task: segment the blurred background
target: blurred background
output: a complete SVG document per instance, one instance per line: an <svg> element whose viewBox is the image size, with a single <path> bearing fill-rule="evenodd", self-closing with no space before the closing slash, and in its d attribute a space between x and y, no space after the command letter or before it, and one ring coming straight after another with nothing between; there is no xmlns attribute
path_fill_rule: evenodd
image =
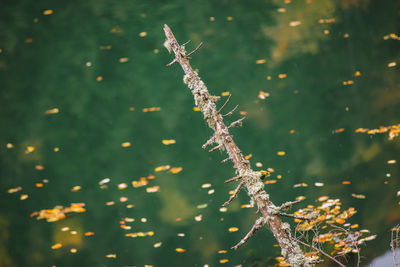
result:
<svg viewBox="0 0 400 267"><path fill-rule="evenodd" d="M0 266L163 266L272 266L280 252L271 233L264 228L238 251L230 250L249 230L257 217L254 209L241 207L250 201L244 191L226 210L220 209L234 187L222 182L235 175L231 163L220 163L226 156L219 152L208 153L200 147L212 134L199 113L193 110L194 102L189 90L182 82L183 73L178 65L164 66L174 58L163 46L164 39L163 23L170 26L179 42L193 41L186 46L188 51L205 42L190 62L214 95L233 94L226 112L239 103L239 109L227 123L240 118L239 111L247 117L242 127L231 130L237 144L249 158L255 171L272 167L273 171L266 188L276 206L302 195L306 198L297 208L316 203L319 196L341 198L343 208L355 207L358 212L350 221L378 236L361 248L362 265L390 250L390 229L400 222L400 208L397 193L400 189L400 136L389 140L387 132L373 135L354 132L359 128L376 128L400 123L399 27L400 2L395 0L294 0L148 1L126 0L48 1L3 0L0 9L0 260ZM84 203L85 212L64 214L68 217L53 223L31 217L33 212L58 206L69 207L72 203ZM349 256L349 266L354 266L355 256ZM331 266L327 261L320 266Z"/></svg>

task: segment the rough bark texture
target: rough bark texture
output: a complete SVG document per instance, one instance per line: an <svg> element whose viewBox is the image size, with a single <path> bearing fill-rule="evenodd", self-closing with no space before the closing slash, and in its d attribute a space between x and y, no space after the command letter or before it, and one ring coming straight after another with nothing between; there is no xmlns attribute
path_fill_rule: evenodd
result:
<svg viewBox="0 0 400 267"><path fill-rule="evenodd" d="M264 189L264 184L261 179L262 174L251 169L249 161L245 159L229 132L229 128L241 124L242 119L232 123L228 128L223 121L223 117L215 106L220 97L210 95L205 85L196 72L194 71L189 63L188 56L194 52L186 54L185 46L178 43L169 27L164 24L164 29L166 37L165 45L169 51L173 51L175 55L174 59L169 65L176 63L180 64L185 74L183 80L187 85L191 91L194 97L195 103L203 114L210 128L214 131L214 135L204 144L203 149L215 142L219 149L227 151L228 159L232 161L236 170L238 176L234 180L238 180L239 184L235 193L224 205L230 203L236 196L242 187L245 187L252 203L256 204L261 215L248 234L233 248L236 249L242 245L259 229L265 224L270 230L281 248L281 253L292 266L311 266L310 260L304 254L296 241L291 235L290 225L282 221L279 215L280 207L275 206L270 200L268 195Z"/></svg>

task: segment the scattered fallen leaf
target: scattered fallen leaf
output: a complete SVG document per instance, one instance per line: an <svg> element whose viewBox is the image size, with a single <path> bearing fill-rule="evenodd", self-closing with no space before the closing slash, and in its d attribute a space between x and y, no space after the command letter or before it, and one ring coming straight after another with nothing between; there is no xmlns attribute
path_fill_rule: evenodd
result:
<svg viewBox="0 0 400 267"><path fill-rule="evenodd" d="M150 187L147 187L146 190L147 193L151 193L158 192L160 188L159 186L154 186Z"/></svg>
<svg viewBox="0 0 400 267"><path fill-rule="evenodd" d="M44 15L49 15L53 14L53 10L49 9L45 10L43 12Z"/></svg>
<svg viewBox="0 0 400 267"><path fill-rule="evenodd" d="M120 183L122 184L118 184L118 189L121 190L125 189L129 186L128 185L127 183Z"/></svg>
<svg viewBox="0 0 400 267"><path fill-rule="evenodd" d="M291 21L289 24L290 27L296 27L302 24L301 23L300 21Z"/></svg>
<svg viewBox="0 0 400 267"><path fill-rule="evenodd" d="M12 194L18 192L22 190L22 188L23 187L19 186L15 188L11 188L6 191L10 194Z"/></svg>
<svg viewBox="0 0 400 267"><path fill-rule="evenodd" d="M258 98L262 100L264 100L271 95L267 92L261 91L260 91L258 95Z"/></svg>
<svg viewBox="0 0 400 267"><path fill-rule="evenodd" d="M47 110L46 109L45 114L55 114L59 113L59 109L58 108L55 108Z"/></svg>
<svg viewBox="0 0 400 267"><path fill-rule="evenodd" d="M55 250L61 248L62 246L62 244L61 243L57 243L53 245L52 244L51 249Z"/></svg>
<svg viewBox="0 0 400 267"><path fill-rule="evenodd" d="M76 192L80 190L81 190L81 186L77 185L79 186L74 186L71 190L72 192Z"/></svg>
<svg viewBox="0 0 400 267"><path fill-rule="evenodd" d="M131 146L131 142L124 142L120 145L125 148L127 147L130 147Z"/></svg>
<svg viewBox="0 0 400 267"><path fill-rule="evenodd" d="M202 204L200 204L196 207L199 209L203 209L207 207L209 205L206 203Z"/></svg>
<svg viewBox="0 0 400 267"><path fill-rule="evenodd" d="M170 169L169 172L174 173L172 174L176 174L182 171L182 167L174 167Z"/></svg>
<svg viewBox="0 0 400 267"><path fill-rule="evenodd" d="M168 170L170 169L170 165L162 165L164 166L159 166L155 168L155 172L158 172Z"/></svg>
<svg viewBox="0 0 400 267"><path fill-rule="evenodd" d="M230 94L230 92L229 91L225 91L221 93L221 96L229 96Z"/></svg>
<svg viewBox="0 0 400 267"><path fill-rule="evenodd" d="M364 199L367 197L365 195L359 194L354 194L353 192L352 197L359 199Z"/></svg>
<svg viewBox="0 0 400 267"><path fill-rule="evenodd" d="M239 228L237 227L231 227L227 230L230 232L235 232L239 230Z"/></svg>
<svg viewBox="0 0 400 267"><path fill-rule="evenodd" d="M176 142L176 140L172 139L168 140L162 140L162 143L165 145L175 144Z"/></svg>
<svg viewBox="0 0 400 267"><path fill-rule="evenodd" d="M151 107L149 108L143 108L142 111L146 113L147 112L161 111L160 110L162 109L159 107Z"/></svg>
<svg viewBox="0 0 400 267"><path fill-rule="evenodd" d="M258 59L257 61L256 59L256 64L262 64L266 63L267 60L265 59Z"/></svg>
<svg viewBox="0 0 400 267"><path fill-rule="evenodd" d="M84 236L92 236L96 234L93 232L86 232L85 231Z"/></svg>

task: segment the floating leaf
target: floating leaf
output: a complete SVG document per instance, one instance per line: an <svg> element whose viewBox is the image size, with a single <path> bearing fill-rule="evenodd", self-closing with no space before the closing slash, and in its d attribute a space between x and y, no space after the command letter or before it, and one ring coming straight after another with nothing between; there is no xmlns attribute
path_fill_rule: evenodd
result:
<svg viewBox="0 0 400 267"><path fill-rule="evenodd" d="M43 12L44 15L49 15L53 14L53 10L49 9L45 10Z"/></svg>
<svg viewBox="0 0 400 267"><path fill-rule="evenodd" d="M53 245L52 244L51 249L55 250L58 249L60 249L63 245L61 243L57 243Z"/></svg>
<svg viewBox="0 0 400 267"><path fill-rule="evenodd" d="M264 100L271 95L267 92L261 91L260 91L258 95L258 98L262 100Z"/></svg>
<svg viewBox="0 0 400 267"><path fill-rule="evenodd" d="M176 250L175 248L176 252L181 253L186 252L186 249L180 248L176 248Z"/></svg>
<svg viewBox="0 0 400 267"><path fill-rule="evenodd" d="M131 146L131 142L124 142L120 145L125 148L126 148Z"/></svg>
<svg viewBox="0 0 400 267"><path fill-rule="evenodd" d="M265 59L258 59L257 61L256 59L256 64L262 64L266 63L267 60Z"/></svg>
<svg viewBox="0 0 400 267"><path fill-rule="evenodd" d="M128 185L127 183L120 183L122 184L118 184L118 189L120 190L125 189L129 186Z"/></svg>
<svg viewBox="0 0 400 267"><path fill-rule="evenodd" d="M352 197L359 199L364 199L367 197L365 195L359 194L354 194L353 192Z"/></svg>
<svg viewBox="0 0 400 267"><path fill-rule="evenodd" d="M84 236L92 236L96 234L93 232L86 232L85 231Z"/></svg>
<svg viewBox="0 0 400 267"><path fill-rule="evenodd" d="M206 203L202 204L200 204L196 207L199 209L203 209L207 207L209 205Z"/></svg>
<svg viewBox="0 0 400 267"><path fill-rule="evenodd" d="M162 108L158 107L151 107L149 108L143 108L142 111L146 113L147 112L161 111L159 110Z"/></svg>
<svg viewBox="0 0 400 267"><path fill-rule="evenodd" d="M162 242L158 242L154 244L153 247L156 248L160 247L162 244Z"/></svg>
<svg viewBox="0 0 400 267"><path fill-rule="evenodd" d="M224 91L226 92L222 92L221 95L222 96L229 96L230 94L230 92L228 91Z"/></svg>
<svg viewBox="0 0 400 267"><path fill-rule="evenodd" d="M55 108L47 110L46 109L45 114L55 114L59 113L59 109L58 108Z"/></svg>
<svg viewBox="0 0 400 267"><path fill-rule="evenodd" d="M205 184L204 183L201 187L203 188L207 188L211 187L211 184L209 183Z"/></svg>
<svg viewBox="0 0 400 267"><path fill-rule="evenodd" d="M154 169L156 173L157 172L168 170L170 169L170 165L162 165L164 166L159 166Z"/></svg>
<svg viewBox="0 0 400 267"><path fill-rule="evenodd" d="M81 190L81 186L77 185L79 186L74 186L71 190L72 192L76 192L80 190Z"/></svg>
<svg viewBox="0 0 400 267"><path fill-rule="evenodd" d="M176 140L172 139L168 140L162 140L162 143L165 145L175 144L176 142Z"/></svg>
<svg viewBox="0 0 400 267"><path fill-rule="evenodd" d="M11 188L6 191L10 194L12 194L18 192L22 190L22 188L23 187L19 186L15 188Z"/></svg>
<svg viewBox="0 0 400 267"><path fill-rule="evenodd" d="M146 190L147 193L151 193L158 192L160 188L159 186L154 186L150 187L147 187Z"/></svg>
<svg viewBox="0 0 400 267"><path fill-rule="evenodd" d="M182 171L182 167L175 167L171 168L169 172L174 173L172 174L176 174Z"/></svg>
<svg viewBox="0 0 400 267"><path fill-rule="evenodd" d="M230 232L235 232L239 230L239 228L237 227L231 227L227 230Z"/></svg>

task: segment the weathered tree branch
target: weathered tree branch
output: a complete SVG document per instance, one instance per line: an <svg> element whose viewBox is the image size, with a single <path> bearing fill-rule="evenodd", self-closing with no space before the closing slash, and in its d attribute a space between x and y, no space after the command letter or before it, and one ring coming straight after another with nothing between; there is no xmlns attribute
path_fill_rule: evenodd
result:
<svg viewBox="0 0 400 267"><path fill-rule="evenodd" d="M208 145L214 142L225 150L233 163L237 173L241 178L240 184L237 188L245 187L250 198L257 206L262 217L256 221L252 229L234 248L241 246L264 224L270 229L281 248L281 253L292 266L311 266L310 259L305 256L295 239L291 235L290 225L281 221L279 214L279 209L270 201L269 196L264 189L264 184L261 179L261 173L252 170L249 161L244 158L229 132L228 127L224 124L222 116L216 108L216 103L219 97L210 95L206 86L189 64L188 56L197 51L200 45L192 52L187 55L184 45L179 45L168 25L164 25L164 30L166 37L166 41L164 44L169 51L171 50L175 53L175 58L172 62L178 62L181 66L185 74L183 80L188 86L194 97L195 103L203 114L205 119L209 126L214 132L213 136L203 147ZM232 127L241 124L243 119L240 119L229 126Z"/></svg>

